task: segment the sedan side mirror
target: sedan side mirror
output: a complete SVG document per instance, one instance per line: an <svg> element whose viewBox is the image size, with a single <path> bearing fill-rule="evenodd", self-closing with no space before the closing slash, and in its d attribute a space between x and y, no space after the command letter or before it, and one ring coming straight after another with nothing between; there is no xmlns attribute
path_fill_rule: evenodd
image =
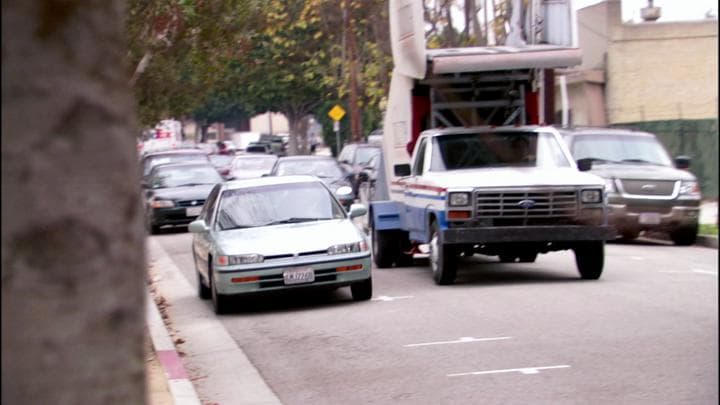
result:
<svg viewBox="0 0 720 405"><path fill-rule="evenodd" d="M196 220L191 222L188 226L188 231L192 233L201 233L209 231L209 227L207 225L204 220L200 219L201 220Z"/></svg>
<svg viewBox="0 0 720 405"><path fill-rule="evenodd" d="M366 214L367 212L367 208L362 204L355 203L350 206L349 214L350 218L353 218L361 216Z"/></svg>

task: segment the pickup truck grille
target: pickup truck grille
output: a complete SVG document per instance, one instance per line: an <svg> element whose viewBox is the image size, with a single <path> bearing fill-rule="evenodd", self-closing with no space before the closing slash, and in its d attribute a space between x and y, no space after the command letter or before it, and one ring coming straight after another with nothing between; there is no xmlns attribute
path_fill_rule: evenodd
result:
<svg viewBox="0 0 720 405"><path fill-rule="evenodd" d="M525 190L521 191L497 192L474 192L476 219L492 219L495 226L515 226L565 223L577 216L578 212L578 198L576 190L547 190Z"/></svg>

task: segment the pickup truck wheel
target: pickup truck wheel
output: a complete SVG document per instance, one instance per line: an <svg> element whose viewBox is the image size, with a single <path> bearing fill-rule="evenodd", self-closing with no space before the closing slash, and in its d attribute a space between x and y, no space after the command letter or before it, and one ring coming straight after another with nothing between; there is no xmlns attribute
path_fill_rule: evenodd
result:
<svg viewBox="0 0 720 405"><path fill-rule="evenodd" d="M373 225L371 234L372 236L372 253L375 264L380 268L390 268L398 255L399 248L397 239L393 237L393 231L384 231L375 229Z"/></svg>
<svg viewBox="0 0 720 405"><path fill-rule="evenodd" d="M498 256L500 257L499 258L500 262L505 263L513 263L516 261L517 257L517 256L514 255L502 254Z"/></svg>
<svg viewBox="0 0 720 405"><path fill-rule="evenodd" d="M670 235L671 240L678 246L687 246L695 244L697 240L698 225L692 226L679 228L671 232Z"/></svg>
<svg viewBox="0 0 720 405"><path fill-rule="evenodd" d="M575 246L573 249L575 256L577 268L580 274L582 279L599 279L602 273L604 262L604 241L594 241L590 242L583 242Z"/></svg>
<svg viewBox="0 0 720 405"><path fill-rule="evenodd" d="M372 282L371 278L358 282L354 283L350 285L352 297L354 301L360 301L369 300L372 296Z"/></svg>
<svg viewBox="0 0 720 405"><path fill-rule="evenodd" d="M525 253L520 255L519 258L519 262L524 263L534 263L537 257L537 252L532 252L534 253Z"/></svg>
<svg viewBox="0 0 720 405"><path fill-rule="evenodd" d="M430 244L430 265L433 272L433 277L436 284L443 285L453 284L456 278L457 266L457 262L454 250L450 247L442 244L440 237L440 231L438 223L433 221L432 228L432 234Z"/></svg>

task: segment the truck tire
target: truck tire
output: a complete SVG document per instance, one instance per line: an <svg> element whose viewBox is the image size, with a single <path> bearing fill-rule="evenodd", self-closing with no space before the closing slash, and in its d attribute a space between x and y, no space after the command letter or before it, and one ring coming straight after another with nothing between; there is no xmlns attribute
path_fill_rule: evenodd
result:
<svg viewBox="0 0 720 405"><path fill-rule="evenodd" d="M436 220L432 224L432 233L430 243L430 265L433 272L434 281L439 285L449 285L454 283L457 271L457 259L454 249L442 243L440 229Z"/></svg>
<svg viewBox="0 0 720 405"><path fill-rule="evenodd" d="M681 246L689 246L695 244L697 240L698 227L696 224L695 226L691 226L679 228L670 232L670 238L676 245Z"/></svg>
<svg viewBox="0 0 720 405"><path fill-rule="evenodd" d="M573 249L575 256L577 268L582 279L594 280L599 279L602 273L604 264L604 241L593 241L589 242L582 242L575 246Z"/></svg>
<svg viewBox="0 0 720 405"><path fill-rule="evenodd" d="M377 230L371 224L372 246L372 251L373 259L377 267L382 268L390 268L398 256L399 246L397 239L394 236L392 230Z"/></svg>

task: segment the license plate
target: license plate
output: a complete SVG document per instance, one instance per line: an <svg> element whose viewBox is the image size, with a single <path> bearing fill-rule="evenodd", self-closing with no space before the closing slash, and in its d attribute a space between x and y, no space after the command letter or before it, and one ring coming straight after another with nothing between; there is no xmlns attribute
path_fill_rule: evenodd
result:
<svg viewBox="0 0 720 405"><path fill-rule="evenodd" d="M639 216L639 223L642 224L652 225L656 225L661 223L661 217L659 213L641 213Z"/></svg>
<svg viewBox="0 0 720 405"><path fill-rule="evenodd" d="M314 280L314 270L311 268L293 268L284 271L283 275L284 279L284 283L287 285L294 284L299 284L313 282Z"/></svg>
<svg viewBox="0 0 720 405"><path fill-rule="evenodd" d="M195 207L190 207L186 209L186 216L190 217L194 216L198 216L200 214L202 207L203 206L199 206Z"/></svg>

